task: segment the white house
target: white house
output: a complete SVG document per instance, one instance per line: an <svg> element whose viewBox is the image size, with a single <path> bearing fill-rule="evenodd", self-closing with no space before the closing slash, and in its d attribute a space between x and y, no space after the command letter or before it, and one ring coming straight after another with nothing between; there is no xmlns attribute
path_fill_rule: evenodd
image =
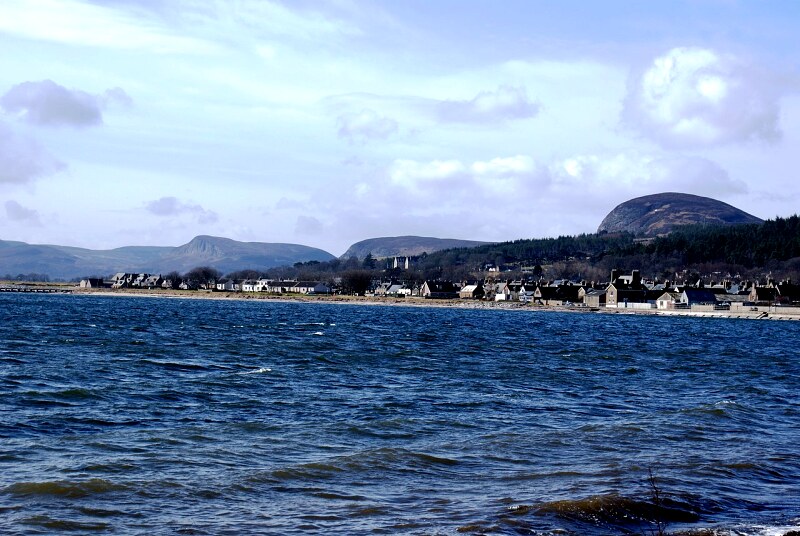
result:
<svg viewBox="0 0 800 536"><path fill-rule="evenodd" d="M269 289L273 281L267 279L261 278L256 281L254 285L255 292L269 292Z"/></svg>
<svg viewBox="0 0 800 536"><path fill-rule="evenodd" d="M657 309L661 310L674 309L676 308L676 304L680 303L680 294L675 292L664 292L656 301Z"/></svg>
<svg viewBox="0 0 800 536"><path fill-rule="evenodd" d="M234 280L226 279L216 282L216 289L222 291L238 291L239 287Z"/></svg>

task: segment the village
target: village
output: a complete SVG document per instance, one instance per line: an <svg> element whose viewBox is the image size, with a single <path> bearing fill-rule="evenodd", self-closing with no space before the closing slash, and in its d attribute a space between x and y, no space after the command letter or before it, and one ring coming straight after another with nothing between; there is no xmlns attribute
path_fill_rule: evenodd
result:
<svg viewBox="0 0 800 536"><path fill-rule="evenodd" d="M503 279L501 274L490 274L481 280L467 280L459 282L436 280L415 281L398 278L371 278L358 295L399 300L453 300L479 302L505 302L536 306L601 310L720 312L724 311L757 313L775 308L788 315L800 314L800 286L789 280L779 282L772 280L761 282L735 281L725 278L717 282L705 283L701 280L690 282L655 281L643 278L637 269L623 275L619 270L612 270L608 282L532 279ZM342 285L341 278L337 277L330 282L287 279L239 279L218 278L199 284L184 280L176 282L162 276L143 273L118 273L108 279L88 278L80 281L80 288L171 290L218 292L280 296L325 296L354 294Z"/></svg>

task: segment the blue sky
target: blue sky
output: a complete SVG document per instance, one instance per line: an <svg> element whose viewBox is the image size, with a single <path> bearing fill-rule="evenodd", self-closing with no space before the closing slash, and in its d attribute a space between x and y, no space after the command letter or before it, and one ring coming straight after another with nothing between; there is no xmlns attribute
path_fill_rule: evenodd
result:
<svg viewBox="0 0 800 536"><path fill-rule="evenodd" d="M668 190L712 196L763 218L795 214L800 202L795 160L800 141L800 58L796 33L800 23L800 4L789 2L688 1L684 2L505 2L207 1L193 0L156 1L3 0L0 13L0 239L106 248L128 245L181 245L200 233L248 241L302 243L340 254L353 242L378 236L417 235L498 241L592 232L611 208L632 197Z"/></svg>

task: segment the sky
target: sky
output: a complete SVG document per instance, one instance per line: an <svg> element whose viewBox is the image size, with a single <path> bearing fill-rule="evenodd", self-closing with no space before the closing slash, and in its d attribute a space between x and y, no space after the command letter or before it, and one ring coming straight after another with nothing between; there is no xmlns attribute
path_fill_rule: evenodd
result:
<svg viewBox="0 0 800 536"><path fill-rule="evenodd" d="M665 2L411 0L397 1L149 0L3 0L0 4L0 239L105 249L131 245L179 246L202 234L244 241L305 244L339 255L357 241L375 237L413 235L492 241L591 233L617 204L638 196L671 191L714 197L764 219L800 213L800 184L796 174L800 139L800 3L781 1L692 0Z"/></svg>

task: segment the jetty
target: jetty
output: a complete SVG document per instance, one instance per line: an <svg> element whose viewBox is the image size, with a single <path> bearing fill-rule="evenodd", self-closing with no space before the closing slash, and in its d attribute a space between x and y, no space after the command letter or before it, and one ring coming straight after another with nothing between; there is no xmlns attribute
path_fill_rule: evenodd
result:
<svg viewBox="0 0 800 536"><path fill-rule="evenodd" d="M37 287L22 285L0 285L0 292L23 293L53 293L68 294L73 292L73 289L49 287Z"/></svg>

